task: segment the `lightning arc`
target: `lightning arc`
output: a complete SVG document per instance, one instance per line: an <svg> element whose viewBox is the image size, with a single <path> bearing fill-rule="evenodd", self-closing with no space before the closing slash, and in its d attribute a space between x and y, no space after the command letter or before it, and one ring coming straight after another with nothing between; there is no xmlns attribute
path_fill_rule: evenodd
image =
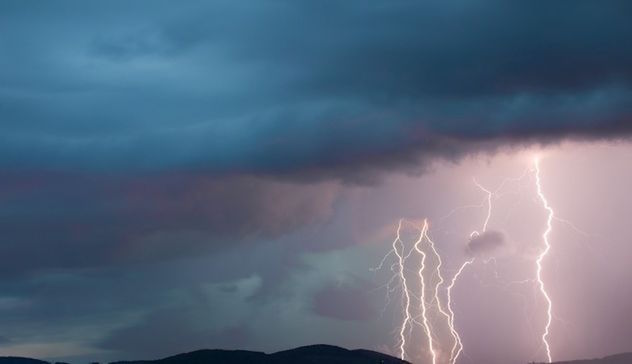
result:
<svg viewBox="0 0 632 364"><path fill-rule="evenodd" d="M410 308L411 300L405 273L405 263L406 257L404 254L404 244L400 236L402 225L402 220L400 219L397 230L397 235L392 244L394 253L397 257L398 273L402 286L402 291L405 298L404 303L404 319L402 323L399 335L400 335L400 357L405 361L405 355L406 337L405 332L411 320ZM401 246L401 253L397 246L398 241Z"/></svg>
<svg viewBox="0 0 632 364"><path fill-rule="evenodd" d="M425 295L425 277L424 279L425 262L427 255L420 247L424 237L427 237L428 225L427 219L424 223L420 237L414 245L415 250L421 255L421 266L418 272L420 279L421 288L420 301L420 305L423 325L428 341L428 345L432 358L432 363L436 364L437 356L434 347L434 341L432 332L427 315L427 311Z"/></svg>
<svg viewBox="0 0 632 364"><path fill-rule="evenodd" d="M453 315L451 315L443 309L439 295L439 288L443 285L445 281L441 273L441 267L443 263L439 254L435 247L434 241L429 237L428 232L428 224L425 220L425 234L426 238L429 243L431 249L435 255L438 262L436 268L436 273L439 280L435 286L434 295L433 301L436 301L438 310L447 320L448 325L451 333L455 342L460 339L457 333L452 324L453 320ZM436 355L433 355L433 363L434 363ZM448 291L448 302L450 299ZM448 308L449 312L451 310Z"/></svg>
<svg viewBox="0 0 632 364"><path fill-rule="evenodd" d="M544 282L542 278L542 262L549 252L551 248L549 240L549 235L552 230L552 221L554 217L554 212L544 194L542 190L541 184L539 162L539 158L536 157L534 163L536 175L536 181L537 193L545 209L548 213L547 220L547 226L542 236L545 246L539 255L536 261L537 271L537 279L540 290L547 303L547 319L544 332L541 338L546 350L548 362L551 363L552 359L550 347L548 340L552 318L552 301L545 288Z"/></svg>
<svg viewBox="0 0 632 364"><path fill-rule="evenodd" d="M396 273L386 285L387 299L390 303L391 284L397 279L401 286L402 295L403 317L399 330L399 355L404 361L408 356L406 351L407 341L407 331L412 330L414 324L421 326L426 336L429 349L432 359L432 363L436 364L438 359L438 353L435 347L435 336L428 316L429 304L426 298L426 288L427 284L425 275L427 266L426 261L428 255L422 248L423 243L427 241L440 264L435 268L439 279L433 288L434 294L431 303L436 301L440 312L449 320L450 316L443 308L439 295L439 287L445 282L440 271L441 260L440 256L428 234L430 224L425 219L421 228L416 227L420 232L412 247L408 252L401 237L401 232L404 220L400 218L397 229L396 237L393 241L392 248L384 257L376 268L372 268L371 271L380 270L384 265L386 258L393 253L397 257L397 261L390 268ZM420 255L420 267L417 273L420 280L420 293L419 297L413 294L410 288L409 280L406 276L406 269L407 261L414 251ZM412 313L412 300L418 298L421 321L416 320Z"/></svg>
<svg viewBox="0 0 632 364"><path fill-rule="evenodd" d="M407 356L406 350L407 342L407 330L412 329L412 324L418 324L422 327L427 339L427 343L433 364L437 364L438 354L435 348L435 341L432 327L428 315L429 304L426 299L426 279L425 275L427 254L421 247L425 239L438 262L435 270L438 280L433 289L434 294L431 303L436 302L438 311L445 317L449 330L454 342L451 350L449 362L454 364L458 358L463 349L460 336L454 325L454 314L451 295L452 289L466 266L473 263L474 259L469 260L464 263L450 281L450 285L446 288L447 296L446 309L443 308L439 293L441 287L446 283L441 273L442 262L440 254L436 249L434 241L429 236L429 224L427 219L424 220L419 236L410 252L406 253L405 245L401 237L401 231L404 220L400 218L395 237L392 244L392 248L383 258L377 267L370 270L375 271L382 269L387 257L393 253L398 259L393 266L396 273L386 285L388 302L391 289L390 285L393 280L398 279L402 287L403 310L403 318L399 330L399 355L401 359L405 360ZM406 262L414 250L421 256L419 272L420 286L419 307L422 322L418 322L413 316L411 305L413 295L410 290L408 281L406 277ZM487 214L483 224L482 232L486 231L492 213L492 192L484 188L474 180L475 185L488 194L487 200L488 204ZM479 231L473 231L470 236L473 237L479 235Z"/></svg>
<svg viewBox="0 0 632 364"><path fill-rule="evenodd" d="M473 263L475 259L471 259L462 264L457 272L452 279L450 284L447 288L447 306L449 313L449 327L452 335L454 339L454 343L451 349L450 358L450 363L455 364L459 356L463 349L463 346L458 332L455 328L454 323L454 312L452 308L452 301L451 292L461 274L468 265Z"/></svg>
<svg viewBox="0 0 632 364"><path fill-rule="evenodd" d="M448 325L454 341L450 355L450 363L455 364L463 349L463 347L460 336L454 325L454 312L452 308L452 298L451 293L457 281L466 267L474 262L476 258L473 258L463 263L452 279L450 284L447 288L447 305L449 313ZM474 179L474 183L476 186L487 194L487 214L482 227L482 232L486 232L492 213L492 200L493 192L485 188ZM470 235L471 238L480 235L478 231L474 230Z"/></svg>
<svg viewBox="0 0 632 364"><path fill-rule="evenodd" d="M429 221L424 219L422 227L414 226L420 232L411 249L407 249L400 235L405 219L400 219L397 228L396 237L392 243L392 248L382 259L378 266L370 270L375 271L382 269L387 258L391 255L396 256L396 262L390 267L394 274L386 285L387 297L387 302L390 302L390 295L398 287L391 287L392 283L398 280L402 293L402 300L403 316L399 330L399 341L398 346L400 358L404 360L409 356L406 349L409 344L407 340L416 324L423 329L427 342L427 346L432 359L432 364L445 361L439 354L437 347L438 343L429 318L429 310L436 301L437 311L444 317L452 339L452 343L448 364L455 364L463 351L463 346L460 335L455 325L455 317L452 294L453 289L467 267L477 260L473 257L461 264L445 289L447 301L442 305L440 291L447 283L441 272L443 262L434 242L429 235ZM542 235L544 246L536 260L536 280L524 280L537 282L541 293L546 301L547 307L547 320L541 339L545 348L548 362L552 362L550 345L548 341L552 319L552 301L547 291L542 277L543 263L551 248L549 237L555 217L554 212L542 190L539 157L534 159L534 169L527 168L521 177L504 180L498 188L493 191L484 187L474 179L474 183L479 189L487 194L486 202L487 212L480 231L475 230L470 233L470 239L476 238L487 231L493 210L493 198L503 187L509 181L520 181L531 171L535 170L535 181L538 198L547 212L547 219L546 228ZM415 251L420 255L420 264L417 273L420 281L420 294L416 296L410 288L410 279L406 275L406 268L408 260ZM430 250L437 262L430 277L437 277L436 281L431 288L428 285L429 266L426 261ZM428 302L426 295L427 288L432 289L433 293L432 299ZM413 307L413 300L420 303L417 309ZM424 249L424 241L427 241L429 249ZM420 316L421 320L416 319Z"/></svg>

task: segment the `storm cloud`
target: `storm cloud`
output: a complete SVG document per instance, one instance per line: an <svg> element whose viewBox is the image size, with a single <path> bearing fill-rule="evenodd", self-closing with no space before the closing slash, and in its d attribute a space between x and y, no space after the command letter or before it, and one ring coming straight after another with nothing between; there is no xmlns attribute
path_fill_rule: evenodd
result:
<svg viewBox="0 0 632 364"><path fill-rule="evenodd" d="M192 3L174 10L169 2L134 3L118 2L97 5L78 2L52 5L10 2L2 6L0 77L4 80L0 95L2 130L0 137L0 164L3 168L120 171L194 170L213 174L252 173L363 178L357 173L405 167L419 169L432 158L451 158L519 143L547 143L569 138L622 138L632 131L631 109L632 51L622 45L632 34L627 16L632 6L625 1L564 1L543 5L520 1L510 4L500 1L367 4L362 2L324 2L283 1L244 6L230 2Z"/></svg>
<svg viewBox="0 0 632 364"><path fill-rule="evenodd" d="M466 253L470 256L485 256L493 253L505 245L505 236L502 232L490 230L491 231L486 231L480 234L475 235L471 237L466 246Z"/></svg>
<svg viewBox="0 0 632 364"><path fill-rule="evenodd" d="M9 0L0 2L0 258L0 325L5 331L0 342L6 352L45 357L88 354L70 362L117 359L127 355L154 357L205 346L246 347L269 351L330 339L358 347L385 343L391 327L379 321L368 292L375 288L361 278L339 281L364 271L390 241L394 222L401 218L437 218L461 203L479 202L478 188L468 192L463 183L482 170L479 164L440 176L413 176L448 161L468 161L464 157L566 141L627 140L632 134L632 26L632 2L569 0L546 2L486 0L372 2L279 0L244 3L226 0L174 2L163 0L53 3ZM438 247L462 259L465 235L480 223L461 216L462 210L436 231ZM503 234L491 230L467 242L466 253L475 256L494 253L506 243ZM525 258L539 249L537 233L526 218L509 237L518 239ZM619 221L607 214L628 215L624 192L616 202L598 209L608 224ZM629 165L629 156L615 150L606 156L619 162L598 176L616 176ZM559 161L543 177L547 192L559 181L570 192L563 175L550 179L550 173L572 171ZM613 342L611 333L592 330L602 321L594 312L586 331ZM562 216L589 212L581 199L566 200L574 208ZM491 218L494 227L512 219L509 215ZM602 180L582 191L593 191L613 182ZM600 348L624 347L582 338ZM497 183L498 174L488 173L484 185ZM619 191L627 191L629 178L620 178ZM628 273L624 270L609 278L612 282ZM499 170L504 173L516 165L514 161ZM614 258L629 262L625 254L613 254ZM632 335L617 335L625 345ZM616 230L615 242L628 235ZM628 294L621 307L629 308Z"/></svg>
<svg viewBox="0 0 632 364"><path fill-rule="evenodd" d="M313 297L313 311L318 315L335 319L353 321L361 321L374 319L379 316L379 311L375 306L374 301L369 293L371 288L376 289L367 282L356 278L348 282L331 283L321 288Z"/></svg>
<svg viewBox="0 0 632 364"><path fill-rule="evenodd" d="M202 175L163 175L150 178L57 173L0 174L0 202L3 213L0 228L4 242L0 246L0 255L14 257L0 267L0 274L22 273L44 268L75 268L156 261L194 254L235 248L241 244L263 239L272 239L309 225L323 223L330 217L339 187L334 183L298 184L245 176L214 178Z"/></svg>

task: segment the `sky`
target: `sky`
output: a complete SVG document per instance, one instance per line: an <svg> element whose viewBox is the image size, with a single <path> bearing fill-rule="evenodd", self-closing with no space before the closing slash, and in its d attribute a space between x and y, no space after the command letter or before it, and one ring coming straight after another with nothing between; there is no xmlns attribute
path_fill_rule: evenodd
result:
<svg viewBox="0 0 632 364"><path fill-rule="evenodd" d="M4 0L0 8L0 354L75 361L154 358L201 348L239 348L270 352L318 342L396 354L402 311L398 291L388 301L385 286L393 271L371 271L390 250L400 217L420 224L426 217L448 278L471 256L482 257L463 274L453 292L456 321L465 349L458 363L518 363L545 358L540 340L547 308L533 281L547 216L535 190L534 155L540 158L542 189L556 214L542 274L553 302L550 346L555 360L600 356L632 350L631 226L632 206L632 90L630 1L400 1L396 2L263 0L258 2L223 1L174 3L169 1L47 2ZM495 191L505 179L517 176L495 194L487 240L470 241L470 231L480 229L486 213L485 194L475 183ZM428 363L428 350L418 333L411 334L410 356L418 364ZM403 236L409 248L415 235L408 230Z"/></svg>

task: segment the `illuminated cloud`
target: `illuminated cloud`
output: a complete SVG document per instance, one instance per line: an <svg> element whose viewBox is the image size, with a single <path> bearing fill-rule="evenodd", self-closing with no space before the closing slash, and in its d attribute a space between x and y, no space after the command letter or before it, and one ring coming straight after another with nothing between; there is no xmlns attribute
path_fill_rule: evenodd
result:
<svg viewBox="0 0 632 364"><path fill-rule="evenodd" d="M314 295L312 305L313 312L320 316L347 321L361 321L372 320L379 316L379 311L376 306L374 298L370 293L371 285L367 282L356 279L352 281L340 284L329 284L323 287Z"/></svg>
<svg viewBox="0 0 632 364"><path fill-rule="evenodd" d="M466 250L467 254L473 257L481 256L485 256L495 252L500 249L505 245L505 237L503 233L499 231L489 230L478 235L471 237L466 246Z"/></svg>
<svg viewBox="0 0 632 364"><path fill-rule="evenodd" d="M228 2L200 4L173 13L171 3L139 2L133 6L72 4L39 6L46 19L46 28L27 5L4 5L2 30L0 76L4 81L0 95L2 127L0 135L0 167L14 169L51 169L130 173L193 171L211 174L255 173L277 176L293 175L304 179L334 177L365 181L366 173L397 169L420 169L433 158L457 158L466 154L529 143L550 143L568 138L591 139L627 137L631 132L632 50L621 45L632 36L626 15L631 7L621 2L547 4L546 11L528 11L532 5L497 1L460 2L456 4L431 2L370 5L360 1L307 3L282 0L271 7L260 5L245 7Z"/></svg>
<svg viewBox="0 0 632 364"><path fill-rule="evenodd" d="M280 344L315 342L327 333L348 344L385 342L372 335L389 332L387 327L362 327L371 307L349 308L363 294L328 284L330 278L314 273L314 289L296 293L287 281L307 270L302 259L308 252L327 262L324 254L376 243L375 232L404 216L439 215L466 201L480 202L480 191L464 200L460 192L444 197L443 191L479 172L479 168L456 174L430 188L427 180L398 184L396 173L423 172L436 160L467 160L462 157L537 144L554 144L566 140L628 140L632 132L632 27L628 26L632 3L623 1L508 2L503 0L390 2L281 0L244 5L234 1L192 2L179 6L164 0L117 1L102 2L69 1L62 3L0 1L0 260L0 300L20 303L0 307L0 324L10 345L27 345L57 338L62 331L74 345L148 356L156 346L173 352L185 346L183 340L168 346L168 335L145 342L138 336L152 333L206 336L210 344L239 346L241 339L261 350L280 349ZM621 309L572 312L594 337L579 337L591 354L631 346L629 325L621 324L632 295L618 291ZM622 186L604 192L619 196L612 205L591 193L556 203L563 216L599 211L595 223L626 251L630 232L609 224L627 216L628 179L615 176ZM230 302L221 314L207 308L206 303L231 292L230 285L210 299L200 292L210 284L230 282L252 276L260 277L260 284L240 306ZM577 176L570 182L554 172L573 173L564 163L552 164L544 187L552 199L575 189L575 182L605 177L586 191L601 191L615 172ZM471 255L495 253L506 244L501 233L490 231L467 243ZM618 174L629 171L629 155L616 151L575 170L614 164ZM582 289L598 278L617 283L628 271L602 277L587 269L572 271L573 282L580 282ZM370 265L361 253L343 261L346 271L360 272ZM240 319L214 331L196 326L232 314ZM488 348L473 341L467 355L487 359ZM325 325L351 320L358 332L343 332ZM451 247L462 257L463 238L450 244L437 235L437 246ZM170 306L175 297L199 299L203 304ZM594 312L605 312L616 333L596 330L606 320ZM495 359L500 363L515 360L511 345ZM314 324L314 330L299 336L293 326ZM468 323L459 322L469 340L484 339L467 331ZM520 237L533 232L523 223ZM176 316L194 306L194 315ZM611 259L628 259L629 255L619 253ZM89 362L96 358L88 357L69 362ZM508 319L504 332L514 332ZM504 335L491 342L514 339ZM137 349L124 341L136 339ZM555 193L556 181L565 188ZM207 345L200 338L191 345Z"/></svg>
<svg viewBox="0 0 632 364"><path fill-rule="evenodd" d="M336 183L298 184L245 176L214 178L202 175L164 175L151 177L93 176L44 172L35 174L21 173L6 175L0 179L0 189L6 194L1 205L7 212L0 226L5 243L0 245L0 256L14 257L0 267L0 276L27 273L33 270L53 268L73 268L157 261L199 253L222 251L255 241L274 239L307 226L322 224L330 218L339 187ZM30 211L26 215L19 211ZM33 255L34 249L40 253Z"/></svg>

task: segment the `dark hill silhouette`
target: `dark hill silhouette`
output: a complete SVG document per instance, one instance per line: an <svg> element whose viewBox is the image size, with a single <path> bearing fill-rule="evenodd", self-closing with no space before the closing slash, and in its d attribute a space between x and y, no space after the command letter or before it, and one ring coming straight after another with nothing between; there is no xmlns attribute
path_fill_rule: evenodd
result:
<svg viewBox="0 0 632 364"><path fill-rule="evenodd" d="M312 345L270 354L258 352L235 350L200 350L156 360L132 361L126 361L116 362L111 364L212 364L216 363L229 364L293 364L297 363L308 364L401 364L408 363L397 358L380 353L367 350L351 350L329 345Z"/></svg>
<svg viewBox="0 0 632 364"><path fill-rule="evenodd" d="M153 360L127 361L123 361L111 363L112 364L196 364L219 363L233 364L252 363L270 363L268 356L264 353L239 350L218 350L199 350L187 353L180 354L161 359Z"/></svg>
<svg viewBox="0 0 632 364"><path fill-rule="evenodd" d="M614 355L598 359L577 360L556 362L553 364L632 364L632 353L624 353L620 354Z"/></svg>
<svg viewBox="0 0 632 364"><path fill-rule="evenodd" d="M298 363L329 363L334 364L343 363L356 364L373 363L396 364L407 363L407 362L385 354L367 350L349 350L335 346L323 345L314 345L278 352L270 355L273 364Z"/></svg>
<svg viewBox="0 0 632 364"><path fill-rule="evenodd" d="M0 364L50 364L47 362L35 359L19 357L0 357Z"/></svg>
<svg viewBox="0 0 632 364"><path fill-rule="evenodd" d="M360 349L356 350L351 350L329 345L311 345L270 354L260 352L240 350L199 350L154 360L120 361L109 364L403 364L410 363L388 355L373 351ZM632 353L624 353L597 359L561 361L552 364L632 364ZM0 364L52 364L45 361L20 357L0 357Z"/></svg>

